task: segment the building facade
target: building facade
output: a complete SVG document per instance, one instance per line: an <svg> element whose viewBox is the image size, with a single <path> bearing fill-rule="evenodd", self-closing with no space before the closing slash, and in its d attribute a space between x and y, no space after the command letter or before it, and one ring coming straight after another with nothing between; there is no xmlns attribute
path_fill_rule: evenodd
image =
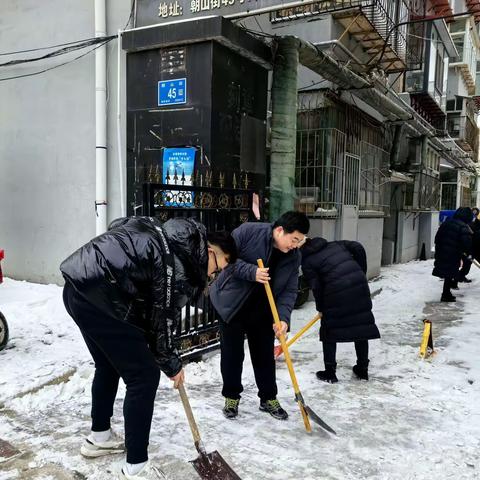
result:
<svg viewBox="0 0 480 480"><path fill-rule="evenodd" d="M6 0L2 6L1 53L5 53L0 71L0 159L2 170L0 247L6 250L5 272L11 277L42 282L61 282L57 266L66 255L98 233L99 216L109 221L125 213L138 213L142 198L134 193L145 182L157 181L164 176L150 160L155 151L169 146L164 139L185 134L180 110L198 107L203 92L197 90L195 104L176 105L168 115L149 104L138 85L149 75L156 84L155 70L150 68L165 51L159 32L153 44L137 44L155 34L133 34L130 44L146 58L143 67L126 61L127 53L117 45L118 30L158 28L154 24L174 25L184 14L195 19L220 13L230 18L234 38L237 30L274 53L281 38L296 38L300 42L296 86L297 103L294 153L291 164L295 191L294 207L310 215L313 234L332 240L348 239L361 241L367 250L370 277L378 274L382 265L430 256L441 210L477 205L478 126L477 75L480 43L478 33L480 1L414 0L343 0L314 2L287 9L273 8L275 2L265 2L271 11L245 16L241 5L201 2L170 3L153 0L55 1L42 5L32 0ZM231 173L240 165L247 178L266 177L267 187L278 172L269 169L272 104L269 92L274 78L280 79L273 54L270 68L265 60L256 100L251 101L247 76L230 68L212 76L210 91L217 91L197 123L190 124L191 135L185 142L201 143L201 135L194 136L196 125L205 127L207 160ZM98 51L105 51L105 144L98 145L99 91L98 80ZM228 64L229 56L257 59L246 37L242 49L213 39L212 55ZM106 24L102 42L69 51L72 42L98 37L98 4L105 6ZM99 150L106 151L106 195L99 186ZM255 145L242 139L243 132L257 133ZM204 121L207 114L218 120L212 132ZM147 116L155 117L158 130L142 123ZM230 127L218 137L219 126ZM235 76L222 87L222 78ZM266 132L266 146L258 132Z"/></svg>

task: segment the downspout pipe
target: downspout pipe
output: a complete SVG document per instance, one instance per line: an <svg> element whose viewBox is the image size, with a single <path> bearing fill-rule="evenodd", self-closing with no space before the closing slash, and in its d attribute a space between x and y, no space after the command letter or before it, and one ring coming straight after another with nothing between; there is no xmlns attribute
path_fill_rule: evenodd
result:
<svg viewBox="0 0 480 480"><path fill-rule="evenodd" d="M96 223L96 236L107 230L107 105L106 58L106 46L105 44L95 50L95 107L96 115L95 119L96 163L96 197L95 201ZM95 12L95 37L106 37L106 7L105 0L95 0L94 6Z"/></svg>

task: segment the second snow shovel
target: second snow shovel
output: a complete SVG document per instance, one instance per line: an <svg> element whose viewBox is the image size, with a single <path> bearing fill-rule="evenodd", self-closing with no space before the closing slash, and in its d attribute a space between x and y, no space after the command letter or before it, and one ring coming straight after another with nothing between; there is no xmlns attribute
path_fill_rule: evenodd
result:
<svg viewBox="0 0 480 480"><path fill-rule="evenodd" d="M297 340L321 318L321 314L319 313L309 322L300 330L289 340L288 341L286 345L289 347ZM278 345L274 347L274 354L276 360L279 357L283 354L283 350L281 345Z"/></svg>
<svg viewBox="0 0 480 480"><path fill-rule="evenodd" d="M194 441L195 448L199 454L198 458L190 462L203 480L242 480L225 461L218 451L207 453L203 444L183 383L181 383L178 388L192 434Z"/></svg>
<svg viewBox="0 0 480 480"><path fill-rule="evenodd" d="M305 403L302 395L300 391L296 376L285 339L285 335L281 334L279 339L280 339L281 344L285 357L295 394L295 399L299 406L307 432L311 432L310 418L325 430L336 435L336 432L327 424L309 407ZM269 282L264 284L266 292L270 305L275 324L279 330L281 327L280 320ZM260 268L264 268L263 260L258 258L257 263Z"/></svg>

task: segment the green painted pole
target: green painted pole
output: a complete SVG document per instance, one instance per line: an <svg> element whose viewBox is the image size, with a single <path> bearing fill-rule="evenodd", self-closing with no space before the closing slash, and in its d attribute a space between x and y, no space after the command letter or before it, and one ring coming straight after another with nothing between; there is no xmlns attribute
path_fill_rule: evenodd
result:
<svg viewBox="0 0 480 480"><path fill-rule="evenodd" d="M270 177L270 194L269 215L271 220L278 218L283 212L294 209L295 187L296 135L297 113L297 81L299 58L299 40L293 37L285 37L277 40L274 61L272 92L271 154Z"/></svg>

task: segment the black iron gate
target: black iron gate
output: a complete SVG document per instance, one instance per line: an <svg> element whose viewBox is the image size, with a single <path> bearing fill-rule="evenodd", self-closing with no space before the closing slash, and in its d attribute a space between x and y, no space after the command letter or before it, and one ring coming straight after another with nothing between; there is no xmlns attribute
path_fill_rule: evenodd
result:
<svg viewBox="0 0 480 480"><path fill-rule="evenodd" d="M230 231L247 221L258 221L253 211L258 208L257 215L263 220L263 196L261 191L247 188L229 188L177 185L153 183L143 183L143 215L157 217L162 221L177 217L188 217L195 218L204 224L209 231L226 230ZM188 303L181 311L181 320L178 324L176 335L177 346L183 358L191 360L199 358L204 354L219 347L218 320L207 295L203 294L195 304Z"/></svg>

